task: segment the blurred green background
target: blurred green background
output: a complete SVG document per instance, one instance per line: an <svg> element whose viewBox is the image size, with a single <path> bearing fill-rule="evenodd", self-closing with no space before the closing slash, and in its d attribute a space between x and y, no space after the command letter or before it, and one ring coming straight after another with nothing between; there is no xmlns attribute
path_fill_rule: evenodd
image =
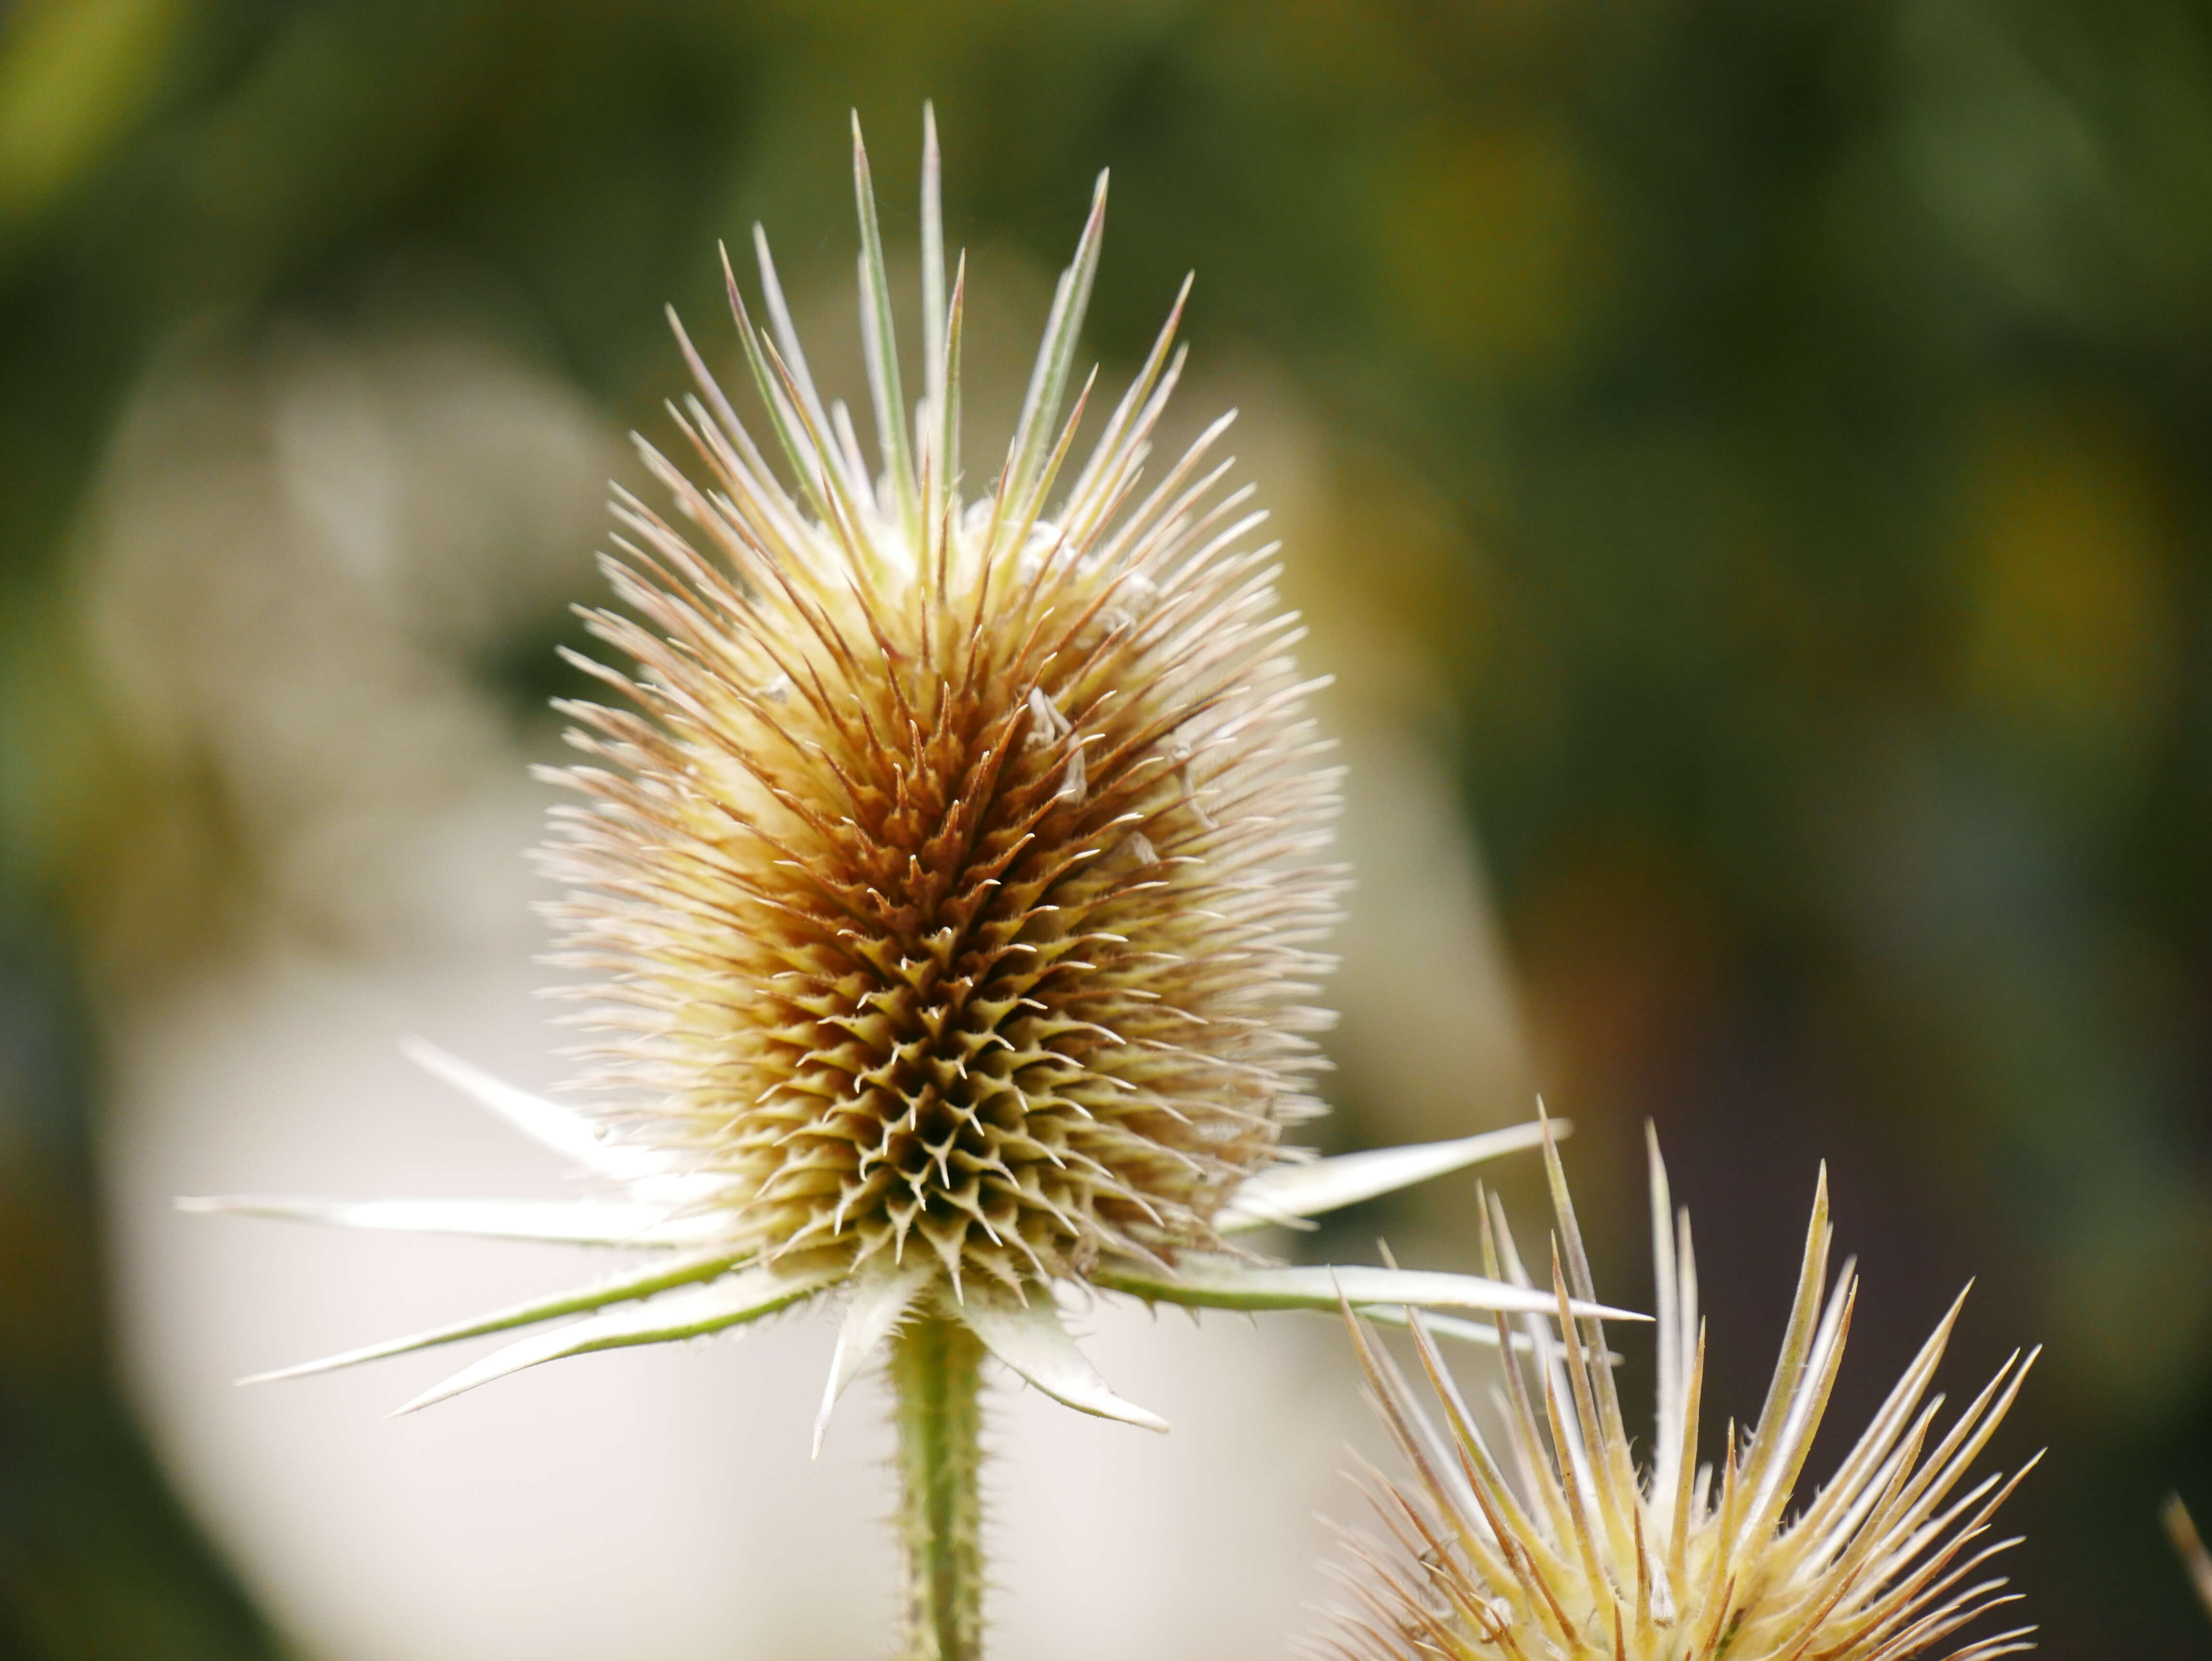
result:
<svg viewBox="0 0 2212 1661"><path fill-rule="evenodd" d="M1980 1276L1958 1380L2025 1337L2052 1347L1998 1451L2052 1450L2010 1518L2046 1653L2154 1658L2212 1652L2154 1516L2169 1487L2212 1506L2212 11L2184 0L1467 0L1467 3L746 4L730 0L19 0L0 25L0 1655L267 1657L276 1640L167 1488L116 1381L95 1163L112 1033L236 928L259 876L252 813L193 740L124 713L84 621L102 581L92 503L137 390L175 362L291 319L351 330L395 282L477 316L611 423L653 429L677 375L662 302L719 341L714 242L765 219L796 282L850 280L845 110L868 119L896 240L908 236L919 105L937 100L955 238L1048 270L1062 259L1096 168L1114 169L1114 215L1090 339L1109 365L1138 356L1188 265L1198 354L1284 388L1333 478L1334 563L1298 593L1316 612L1354 588L1372 651L1438 666L1413 717L1480 838L1534 1080L1585 1128L1575 1150L1617 1288L1644 1284L1635 1211L1640 1120L1656 1120L1709 1255L1721 1411L1755 1412L1815 1160L1829 1159L1843 1236L1869 1277L1836 1418L1861 1418L1962 1281ZM528 722L549 690L562 596L589 593L586 529L563 581L454 650ZM1329 1135L1349 1146L1388 1120L1351 1072Z"/></svg>

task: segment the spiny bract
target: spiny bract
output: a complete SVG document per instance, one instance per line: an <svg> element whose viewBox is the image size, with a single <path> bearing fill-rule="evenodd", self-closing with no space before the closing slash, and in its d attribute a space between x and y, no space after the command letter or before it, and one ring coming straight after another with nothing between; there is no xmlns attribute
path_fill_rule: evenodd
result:
<svg viewBox="0 0 2212 1661"><path fill-rule="evenodd" d="M1822 1303L1832 1235L1823 1171L1783 1349L1756 1431L1741 1439L1731 1422L1716 1465L1698 1457L1705 1344L1687 1211L1673 1215L1656 1138L1650 1150L1658 1305L1658 1398L1654 1459L1638 1477L1599 1322L1565 1318L1569 1288L1587 1296L1589 1271L1557 1156L1547 1150L1566 1263L1551 1265L1564 1343L1541 1322L1528 1322L1487 1415L1469 1408L1416 1317L1418 1353L1445 1417L1435 1424L1392 1360L1353 1321L1353 1333L1390 1433L1417 1477L1409 1488L1373 1477L1370 1493L1389 1537L1351 1539L1354 1565L1341 1576L1353 1598L1321 1652L1345 1661L1534 1661L1573 1656L1620 1661L1887 1661L1929 1653L1980 1614L2014 1599L1978 1571L2014 1541L1984 1541L1990 1518L2024 1475L1988 1476L1954 1496L2013 1402L2033 1357L2014 1356L1939 1435L1940 1397L1927 1394L1960 1310L1954 1303L1826 1486L1794 1517L1789 1508L1836 1378L1856 1297L1850 1264ZM1486 1256L1516 1284L1530 1285L1494 1202L1485 1214ZM2032 1647L2019 1628L1946 1652L1949 1661L1981 1661ZM1485 1425L1503 1427L1504 1465Z"/></svg>
<svg viewBox="0 0 2212 1661"><path fill-rule="evenodd" d="M295 1370L313 1371L576 1314L586 1318L514 1342L416 1399L417 1407L541 1360L716 1331L837 1288L846 1313L823 1409L911 1311L963 1320L1004 1363L1071 1406L1164 1428L1108 1390L1060 1325L1053 1286L1074 1281L1158 1301L1245 1309L1381 1305L1544 1311L1549 1299L1481 1276L1261 1266L1224 1248L1227 1234L1344 1205L1536 1141L1534 1127L1305 1164L1285 1161L1281 1131L1310 1113L1320 951L1343 880L1326 855L1337 782L1309 717L1261 521L1212 454L1226 417L1149 484L1143 468L1182 359L1171 344L1182 301L1064 490L1091 381L1059 425L1101 242L1105 180L1056 295L1015 435L988 494L963 496L959 415L965 259L947 289L934 127L926 125L922 190L923 396L905 402L872 190L855 121L860 317L880 465L865 462L848 411L817 392L763 236L755 232L768 326L757 329L724 262L744 359L797 489L784 487L678 324L697 393L671 410L704 484L640 442L676 520L623 493L610 579L631 612L591 612L596 635L636 662L631 673L579 659L628 705L566 704L592 762L552 775L591 799L566 813L547 863L575 890L557 912L600 1031L594 1078L613 1104L588 1116L522 1092L424 1045L425 1065L625 1194L563 1203L222 1198L189 1205L344 1224L622 1245L655 1254L645 1270Z"/></svg>

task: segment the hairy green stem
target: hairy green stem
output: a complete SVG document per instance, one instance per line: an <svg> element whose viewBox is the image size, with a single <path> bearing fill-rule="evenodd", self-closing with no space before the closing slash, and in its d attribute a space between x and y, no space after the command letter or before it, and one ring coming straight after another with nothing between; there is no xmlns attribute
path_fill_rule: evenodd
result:
<svg viewBox="0 0 2212 1661"><path fill-rule="evenodd" d="M897 1521L905 1561L907 1626L904 1661L978 1661L981 1652L983 1571L981 1540L979 1404L982 1345L963 1323L928 1314L909 1323L893 1340L890 1371L894 1389L901 1494Z"/></svg>

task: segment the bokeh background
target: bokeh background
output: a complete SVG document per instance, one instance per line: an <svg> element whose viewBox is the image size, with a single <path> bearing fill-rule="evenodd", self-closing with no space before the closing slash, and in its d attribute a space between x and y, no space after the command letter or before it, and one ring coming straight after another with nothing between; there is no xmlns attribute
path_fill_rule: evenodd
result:
<svg viewBox="0 0 2212 1661"><path fill-rule="evenodd" d="M1186 418L1241 406L1240 452L1273 502L1350 766L1355 861L1331 1147L1516 1121L1539 1091L1580 1126L1569 1155L1613 1297L1642 1297L1641 1123L1655 1122L1699 1226L1716 1330L1712 1416L1756 1413L1818 1160L1868 1280L1835 1415L1856 1422L1969 1275L1954 1390L2023 1341L2051 1348L1996 1452L2051 1451L2012 1509L2017 1573L2057 1657L2212 1653L2154 1517L2166 1489L2212 1497L2212 13L2185 0L1320 0L1088 6L633 0L15 0L0 43L0 1655L48 1658L820 1656L874 1646L890 1601L871 1409L854 1410L818 1468L799 1450L828 1337L798 1324L696 1354L592 1358L393 1426L405 1372L233 1394L229 1377L553 1284L571 1267L514 1248L325 1238L167 1211L176 1190L556 1191L560 1182L394 1058L411 1030L541 1083L559 1074L536 1003L526 875L570 599L594 598L603 487L679 380L660 307L672 300L726 364L714 245L768 222L823 371L854 377L847 109L868 121L892 242L908 243L924 97L945 130L952 236L973 250L971 456L988 453L1098 167L1115 170L1107 251L1088 338L1112 377L1139 356L1186 266L1199 268ZM1006 1654L1275 1654L1314 1595L1312 1510L1357 1511L1334 1470L1362 1416L1328 1324L1125 1327L1098 1314L1116 1379L1179 1423L1162 1444L1005 1402ZM1353 1220L1295 1249L1465 1261L1469 1183Z"/></svg>

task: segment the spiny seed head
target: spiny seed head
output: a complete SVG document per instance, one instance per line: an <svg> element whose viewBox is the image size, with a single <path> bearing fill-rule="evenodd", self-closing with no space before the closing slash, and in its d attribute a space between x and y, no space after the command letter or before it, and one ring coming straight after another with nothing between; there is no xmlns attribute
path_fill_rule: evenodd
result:
<svg viewBox="0 0 2212 1661"><path fill-rule="evenodd" d="M952 1284L980 1278L1016 1290L1086 1270L1102 1251L1158 1262L1218 1244L1210 1220L1232 1188L1275 1158L1284 1127L1312 1113L1314 995L1341 880L1325 860L1336 797L1291 650L1300 632L1276 600L1273 545L1251 545L1261 520L1209 456L1223 422L1153 482L1139 478L1180 363L1170 324L1073 481L1055 495L1090 391L1054 429L1097 247L1104 188L1060 292L1021 422L992 492L966 501L957 461L958 355L965 276L945 290L931 143L925 180L925 391L908 429L865 158L860 158L861 308L882 465L864 463L848 411L814 390L763 242L768 330L756 330L732 277L738 332L798 490L780 484L687 339L699 393L672 412L695 459L690 472L641 447L675 513L623 496L607 573L627 611L590 613L592 632L637 666L588 666L623 702L565 705L588 761L557 776L590 800L562 814L545 865L574 891L556 910L567 964L593 972L594 1083L611 1092L613 1131L711 1183L726 1240L768 1260L828 1254L848 1270L930 1260Z"/></svg>
<svg viewBox="0 0 2212 1661"><path fill-rule="evenodd" d="M1444 1416L1436 1423L1391 1359L1357 1322L1352 1329L1384 1420L1416 1480L1370 1483L1382 1533L1351 1538L1350 1601L1322 1652L1346 1661L1528 1661L1571 1655L1642 1661L1891 1661L1932 1654L1980 1661L2031 1647L2023 1628L1944 1648L1969 1621L2012 1598L1984 1566L2012 1542L1985 1538L1992 1515L2021 1479L1989 1475L1958 1492L2010 1405L2033 1358L2014 1354L1977 1397L1946 1425L1929 1389L1958 1311L1954 1305L1826 1484L1792 1516L1790 1508L1839 1366L1856 1289L1850 1267L1826 1288L1830 1234L1824 1172L1783 1351L1756 1430L1698 1457L1705 1348L1687 1212L1673 1215L1656 1142L1650 1151L1658 1301L1658 1415L1650 1464L1637 1471L1600 1323L1566 1319L1568 1288L1584 1297L1589 1272L1556 1156L1548 1156L1565 1262L1555 1252L1549 1278L1561 1304L1559 1329L1526 1321L1492 1404L1471 1409L1415 1317L1419 1360ZM1529 1284L1495 1204L1484 1215L1492 1270Z"/></svg>
<svg viewBox="0 0 2212 1661"><path fill-rule="evenodd" d="M763 238L755 233L768 327L756 329L730 273L739 344L794 485L782 485L678 324L698 392L670 411L696 459L690 474L640 441L673 514L621 493L609 575L626 609L586 614L630 669L574 660L621 694L615 704L567 703L586 763L550 776L586 799L562 812L544 863L574 891L556 910L610 1101L594 1113L550 1102L419 1040L409 1050L428 1071L605 1187L562 1202L226 1195L180 1200L184 1208L371 1229L592 1244L634 1254L622 1272L475 1317L256 1376L293 1378L503 1331L522 1334L414 1398L409 1413L550 1360L731 1330L801 1304L834 1299L841 1323L813 1431L817 1451L839 1396L910 1317L950 1317L1026 1383L1074 1409L1163 1432L1167 1421L1115 1393L1064 1326L1054 1282L1196 1309L1446 1309L1441 1331L1488 1341L1466 1311L1552 1311L1549 1298L1491 1278L1382 1268L1265 1265L1226 1238L1334 1210L1547 1139L1543 1123L1310 1162L1284 1156L1283 1129L1313 1112L1315 989L1343 877L1325 861L1337 799L1291 654L1299 631L1274 599L1273 551L1213 453L1227 417L1148 480L1152 440L1183 361L1172 343L1182 297L1080 467L1067 466L1091 387L1059 423L1103 229L1104 181L1054 303L1021 416L992 489L968 500L958 456L964 264L947 288L933 125L924 122L921 398L906 404L867 161L854 125L862 334L881 467L864 463L849 412L815 388ZM1638 1318L1578 1300L1577 1315Z"/></svg>

